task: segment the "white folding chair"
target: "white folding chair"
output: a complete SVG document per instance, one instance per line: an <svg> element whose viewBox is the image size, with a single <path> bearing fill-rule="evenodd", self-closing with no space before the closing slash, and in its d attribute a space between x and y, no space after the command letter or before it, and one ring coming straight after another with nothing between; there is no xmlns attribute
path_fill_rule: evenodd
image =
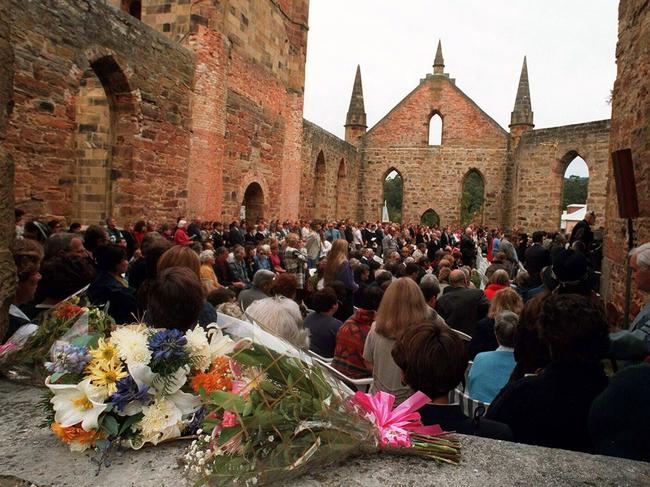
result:
<svg viewBox="0 0 650 487"><path fill-rule="evenodd" d="M365 378L361 379L355 379L347 376L334 367L329 363L323 361L315 357L315 361L323 367L335 377L340 380L346 383L363 392L367 392L368 389L373 380L372 377Z"/></svg>
<svg viewBox="0 0 650 487"><path fill-rule="evenodd" d="M331 358L322 357L322 356L311 350L307 350L307 353L319 361L322 362L329 364L333 361L333 357Z"/></svg>

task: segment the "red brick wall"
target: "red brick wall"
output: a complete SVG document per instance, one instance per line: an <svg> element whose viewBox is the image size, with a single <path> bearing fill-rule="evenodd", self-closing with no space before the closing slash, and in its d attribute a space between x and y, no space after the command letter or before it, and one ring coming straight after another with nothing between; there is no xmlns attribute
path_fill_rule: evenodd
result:
<svg viewBox="0 0 650 487"><path fill-rule="evenodd" d="M619 32L617 48L617 77L613 92L611 130L609 150L613 151L631 147L635 169L637 191L641 216L634 221L637 234L637 245L650 241L650 113L647 109L650 105L650 93L648 89L650 76L650 5L647 1L631 0L619 3ZM603 291L607 300L615 305L619 311L623 309L626 254L627 250L626 222L618 217L618 211L615 185L610 159L607 187L607 232L605 237L604 280L607 284ZM635 315L642 304L647 303L650 296L638 290L633 283L633 302L632 311Z"/></svg>
<svg viewBox="0 0 650 487"><path fill-rule="evenodd" d="M506 205L506 166L508 135L502 128L456 87L452 80L444 76L428 75L412 92L367 133L362 150L360 197L361 212L364 219L378 220L383 202L383 181L392 168L399 171L404 181L403 222L419 222L420 217L428 208L435 209L444 225L457 223L460 219L461 186L465 175L472 169L478 170L485 180L485 201L482 220L489 225L499 225L503 220L503 212ZM434 111L441 115L443 122L441 146L428 146L429 120Z"/></svg>
<svg viewBox="0 0 650 487"><path fill-rule="evenodd" d="M15 203L35 215L55 215L71 217L77 160L80 156L76 141L79 125L75 117L77 98L83 73L95 63L95 74L103 82L111 108L110 191L110 206L119 223L146 215L152 217L172 216L184 211L187 194L187 161L189 153L190 113L190 90L194 68L193 56L185 49L156 34L126 13L117 11L102 3L77 0L62 0L54 6L43 2L24 2L16 0L12 3L12 36L16 57L14 85L15 95L15 115L8 130L6 146L16 162Z"/></svg>

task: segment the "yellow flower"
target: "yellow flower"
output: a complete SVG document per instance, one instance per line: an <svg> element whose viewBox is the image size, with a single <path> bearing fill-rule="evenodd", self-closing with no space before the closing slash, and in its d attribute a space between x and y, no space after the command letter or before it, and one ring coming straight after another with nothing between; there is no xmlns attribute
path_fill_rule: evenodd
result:
<svg viewBox="0 0 650 487"><path fill-rule="evenodd" d="M123 378L127 377L128 373L124 369L119 360L113 361L95 360L91 361L87 367L87 371L92 385L98 388L102 392L104 397L108 397L115 392L117 388L116 383Z"/></svg>
<svg viewBox="0 0 650 487"><path fill-rule="evenodd" d="M98 342L97 348L90 350L90 354L94 360L92 361L103 362L116 362L119 360L118 351L116 347L110 341L106 341L104 338L100 338Z"/></svg>

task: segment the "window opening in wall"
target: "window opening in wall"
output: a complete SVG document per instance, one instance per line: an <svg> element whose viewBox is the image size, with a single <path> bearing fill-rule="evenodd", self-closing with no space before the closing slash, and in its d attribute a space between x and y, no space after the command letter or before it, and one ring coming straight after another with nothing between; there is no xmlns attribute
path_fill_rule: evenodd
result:
<svg viewBox="0 0 650 487"><path fill-rule="evenodd" d="M472 169L466 175L463 181L462 189L461 208L461 224L464 225L471 223L482 223L485 188L485 183L481 174L476 170Z"/></svg>
<svg viewBox="0 0 650 487"><path fill-rule="evenodd" d="M432 209L427 209L421 216L420 221L420 225L422 225L430 227L439 226L440 222L439 215Z"/></svg>
<svg viewBox="0 0 650 487"><path fill-rule="evenodd" d="M576 153L571 153L566 157L569 161L563 175L561 205L562 212L560 225L563 230L570 233L576 223L583 219L584 215L587 210L586 206L588 194L589 176L589 170L585 160Z"/></svg>
<svg viewBox="0 0 650 487"><path fill-rule="evenodd" d="M431 118L429 124L429 130L428 145L442 145L442 118L439 114L435 113Z"/></svg>
<svg viewBox="0 0 650 487"><path fill-rule="evenodd" d="M131 15L141 21L142 9L142 2L137 0L122 0L122 10L126 11Z"/></svg>
<svg viewBox="0 0 650 487"><path fill-rule="evenodd" d="M327 206L328 202L326 178L326 164L324 155L322 149L318 154L315 167L313 195L314 201L314 217L318 219L324 219L330 217Z"/></svg>
<svg viewBox="0 0 650 487"><path fill-rule="evenodd" d="M254 182L249 184L245 191L243 201L241 206L245 208L245 217L248 222L256 223L258 219L263 218L264 208L264 196L263 191L259 183Z"/></svg>
<svg viewBox="0 0 650 487"><path fill-rule="evenodd" d="M400 173L392 168L387 174L383 182L383 188L382 209L385 202L385 204L388 210L388 216L390 222L402 223L403 197L403 179Z"/></svg>

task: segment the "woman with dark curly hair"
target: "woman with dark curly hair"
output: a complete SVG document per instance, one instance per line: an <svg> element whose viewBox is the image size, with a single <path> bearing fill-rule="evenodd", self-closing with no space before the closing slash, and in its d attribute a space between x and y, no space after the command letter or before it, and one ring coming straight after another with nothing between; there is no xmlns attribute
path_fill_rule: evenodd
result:
<svg viewBox="0 0 650 487"><path fill-rule="evenodd" d="M602 306L587 297L575 294L553 294L543 301L539 321L539 334L550 353L550 363L537 375L524 377L507 385L490 405L486 417L509 425L513 432L515 441L549 447L588 452L594 451L588 432L587 421L590 404L607 386L607 380L600 361L606 354L609 342L608 327Z"/></svg>

